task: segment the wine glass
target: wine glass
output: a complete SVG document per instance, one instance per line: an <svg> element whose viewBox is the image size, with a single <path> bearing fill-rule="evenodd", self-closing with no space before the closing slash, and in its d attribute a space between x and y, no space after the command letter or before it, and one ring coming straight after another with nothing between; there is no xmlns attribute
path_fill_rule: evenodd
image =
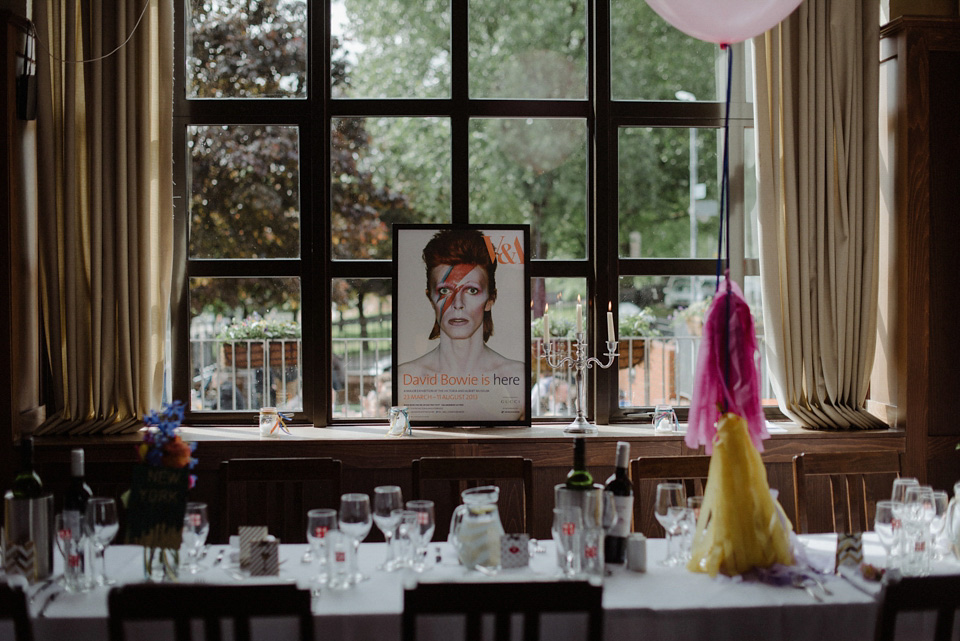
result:
<svg viewBox="0 0 960 641"><path fill-rule="evenodd" d="M678 520L681 515L678 511L671 512L670 507L685 507L686 502L685 491L681 483L659 483L656 490L655 517L665 531L668 544L667 557L660 563L665 566L675 566L682 562L674 548L676 535L679 534Z"/></svg>
<svg viewBox="0 0 960 641"><path fill-rule="evenodd" d="M885 551L885 568L892 569L891 564L891 551L897 540L898 532L900 525L896 514L899 510L897 502L889 500L882 500L877 502L874 523L874 528L879 540Z"/></svg>
<svg viewBox="0 0 960 641"><path fill-rule="evenodd" d="M413 567L416 571L421 572L427 569L427 547L432 539L435 528L435 509L434 502L429 500L414 500L406 502L406 508L417 513L417 517L420 531L416 548L414 552L414 560Z"/></svg>
<svg viewBox="0 0 960 641"><path fill-rule="evenodd" d="M357 560L360 542L368 535L372 527L372 519L369 496L361 493L349 493L341 496L338 524L339 530L352 538L353 542L352 570L355 583L369 578L359 572Z"/></svg>
<svg viewBox="0 0 960 641"><path fill-rule="evenodd" d="M398 570L398 564L394 557L394 552L392 542L397 527L400 521L400 513L394 515L394 511L403 508L402 492L399 486L380 486L375 488L373 512L373 518L376 525L383 535L387 546L386 559L377 569L388 571Z"/></svg>
<svg viewBox="0 0 960 641"><path fill-rule="evenodd" d="M199 573L199 553L204 546L209 532L209 523L207 505L201 502L188 502L185 510L183 533L183 542L187 549L188 557L187 571L191 573Z"/></svg>
<svg viewBox="0 0 960 641"><path fill-rule="evenodd" d="M114 585L115 581L107 578L105 563L105 550L117 534L119 526L116 502L113 498L94 497L89 499L87 503L84 524L84 532L93 544L95 554L94 563L94 584L99 585Z"/></svg>
<svg viewBox="0 0 960 641"><path fill-rule="evenodd" d="M314 582L319 586L326 582L327 578L326 565L327 560L326 545L326 538L329 532L337 529L338 525L337 511L328 508L309 509L307 517L307 539L313 552L311 558L316 557L318 564L318 572Z"/></svg>
<svg viewBox="0 0 960 641"><path fill-rule="evenodd" d="M936 561L943 560L944 556L939 546L940 538L945 526L946 520L946 514L949 503L948 495L946 491L939 490L932 493L933 499L934 514L930 524L931 536L931 551L932 559Z"/></svg>
<svg viewBox="0 0 960 641"><path fill-rule="evenodd" d="M583 527L582 512L580 506L564 506L553 508L554 515L551 532L557 549L560 576L566 578L573 578L580 572L581 540Z"/></svg>

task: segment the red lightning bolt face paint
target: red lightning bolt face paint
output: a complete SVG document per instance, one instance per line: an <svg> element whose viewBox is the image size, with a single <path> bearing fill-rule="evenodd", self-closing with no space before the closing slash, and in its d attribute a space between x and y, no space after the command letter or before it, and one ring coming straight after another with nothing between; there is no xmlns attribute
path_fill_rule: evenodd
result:
<svg viewBox="0 0 960 641"><path fill-rule="evenodd" d="M434 282L430 295L437 312L437 321L442 332L450 339L470 338L483 324L484 313L492 303L487 287L488 279L484 268L470 264L439 265L433 269L431 282Z"/></svg>

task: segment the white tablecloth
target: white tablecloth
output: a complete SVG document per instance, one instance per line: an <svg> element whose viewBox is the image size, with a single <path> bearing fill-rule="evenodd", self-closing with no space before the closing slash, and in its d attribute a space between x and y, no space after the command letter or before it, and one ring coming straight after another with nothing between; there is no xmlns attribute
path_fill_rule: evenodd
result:
<svg viewBox="0 0 960 641"><path fill-rule="evenodd" d="M604 580L605 637L609 641L643 638L663 638L677 641L711 639L784 639L818 641L868 641L873 639L877 602L869 592L879 590L877 585L857 585L839 578L827 578L832 594L818 604L804 590L707 576L658 565L665 552L664 540L648 540L648 571L642 574L619 568ZM385 573L375 569L386 554L384 544L363 544L360 555L360 570L372 578L345 592L324 589L314 601L317 639L399 640L403 585L406 580L455 581L553 580L557 574L552 542L546 541L547 553L534 555L530 568L503 571L495 578L464 570L447 544L430 544L430 556L441 551L442 561L422 576L411 573ZM84 594L57 592L55 586L47 586L33 602L35 611L44 605L47 591L58 595L33 622L36 641L57 641L66 638L100 641L107 640L107 588L100 587ZM142 581L142 548L130 546L111 546L107 552L108 575L122 583ZM305 545L282 545L280 578L243 579L248 582L295 582L306 588L316 567L300 563ZM210 567L195 575L183 574L181 580L211 583L237 583L235 569ZM810 553L831 556L836 545L833 535L803 537ZM864 544L867 560L882 562L882 550L868 533ZM935 567L936 573L960 573L960 564L952 556ZM203 564L209 567L223 547L213 546Z"/></svg>

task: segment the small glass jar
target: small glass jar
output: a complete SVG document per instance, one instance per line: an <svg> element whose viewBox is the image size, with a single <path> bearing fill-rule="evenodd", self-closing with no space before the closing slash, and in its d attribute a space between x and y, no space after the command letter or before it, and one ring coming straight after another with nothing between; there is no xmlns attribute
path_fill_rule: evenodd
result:
<svg viewBox="0 0 960 641"><path fill-rule="evenodd" d="M259 416L259 429L261 437L279 438L282 433L280 422L280 417L275 407L265 407L260 409Z"/></svg>

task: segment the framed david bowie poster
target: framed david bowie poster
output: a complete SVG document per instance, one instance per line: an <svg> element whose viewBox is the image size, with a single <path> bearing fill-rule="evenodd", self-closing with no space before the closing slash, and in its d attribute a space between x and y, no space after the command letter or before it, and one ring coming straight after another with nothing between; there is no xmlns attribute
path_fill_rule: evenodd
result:
<svg viewBox="0 0 960 641"><path fill-rule="evenodd" d="M529 244L529 225L421 225L395 224L394 228L393 333L393 404L407 407L412 427L447 426L466 427L493 426L513 427L530 426L530 302L527 251Z"/></svg>

